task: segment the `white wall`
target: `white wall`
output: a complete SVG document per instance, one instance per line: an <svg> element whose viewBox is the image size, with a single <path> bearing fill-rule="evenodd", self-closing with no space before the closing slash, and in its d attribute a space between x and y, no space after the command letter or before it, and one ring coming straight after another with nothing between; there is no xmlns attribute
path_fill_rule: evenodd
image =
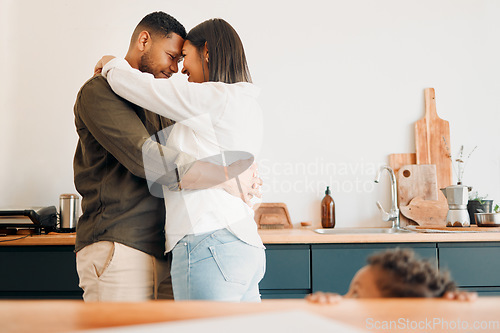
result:
<svg viewBox="0 0 500 333"><path fill-rule="evenodd" d="M206 18L223 17L235 27L244 42L254 82L262 88L261 102L265 112L265 144L261 157L261 172L265 182L265 202L286 202L294 223L307 220L319 224L319 205L326 183L333 186L338 226L382 225L374 202L381 199L387 207L389 199L387 178L377 187L372 182L377 166L386 163L389 153L414 152L413 123L424 116L424 87L435 87L438 115L450 122L452 150L456 152L462 143L469 149L478 146L467 167L464 182L500 202L500 19L500 2L495 0L445 1L424 0L418 1L383 0L329 1L311 0L306 2L258 0L250 1L137 1L1 0L1 71L0 173L0 207L40 205L57 205L60 193L74 192L72 162L77 136L74 129L72 108L79 88L90 77L95 62L104 54L124 55L133 29L140 19L150 11L163 10L178 18L189 29Z"/></svg>

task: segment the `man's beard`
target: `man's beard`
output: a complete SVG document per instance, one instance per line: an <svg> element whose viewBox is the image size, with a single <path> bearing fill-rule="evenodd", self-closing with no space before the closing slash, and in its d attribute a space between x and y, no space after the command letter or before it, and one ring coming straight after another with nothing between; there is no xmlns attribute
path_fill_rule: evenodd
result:
<svg viewBox="0 0 500 333"><path fill-rule="evenodd" d="M152 68L151 67L152 61L148 51L141 56L141 60L139 66L139 70L142 72L144 72L152 74L156 77L156 76Z"/></svg>

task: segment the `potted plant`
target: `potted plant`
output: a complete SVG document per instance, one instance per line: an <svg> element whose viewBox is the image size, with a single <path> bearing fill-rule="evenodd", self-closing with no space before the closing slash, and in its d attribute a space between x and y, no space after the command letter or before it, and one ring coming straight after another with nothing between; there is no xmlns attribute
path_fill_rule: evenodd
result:
<svg viewBox="0 0 500 333"><path fill-rule="evenodd" d="M493 210L493 200L486 200L487 196L488 195L482 196L479 195L478 191L474 191L469 194L469 200L467 205L467 209L469 214L471 224L475 224L475 213L491 213ZM500 209L497 204L496 209Z"/></svg>

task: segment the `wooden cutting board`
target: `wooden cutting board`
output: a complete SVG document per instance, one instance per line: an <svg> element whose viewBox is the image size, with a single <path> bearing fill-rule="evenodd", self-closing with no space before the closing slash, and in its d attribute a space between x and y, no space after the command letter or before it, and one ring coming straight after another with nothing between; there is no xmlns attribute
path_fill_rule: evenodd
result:
<svg viewBox="0 0 500 333"><path fill-rule="evenodd" d="M410 201L415 198L419 197L425 200L438 200L438 194L436 172L436 165L419 165L414 164L402 166L397 173L398 199L399 208L409 205ZM410 220L401 214L400 219L402 226L413 224Z"/></svg>
<svg viewBox="0 0 500 333"><path fill-rule="evenodd" d="M418 120L415 124L416 164L436 164L436 169L437 183L438 189L446 187L452 184L452 164L447 147L451 150L449 122L438 117L436 109L435 91L434 88L425 88L425 115L423 119ZM438 194L440 200L447 201L443 194Z"/></svg>
<svg viewBox="0 0 500 333"><path fill-rule="evenodd" d="M416 164L416 154L414 153L404 153L400 154L390 154L389 157L389 165L393 170L396 175L401 167L406 165L415 164Z"/></svg>

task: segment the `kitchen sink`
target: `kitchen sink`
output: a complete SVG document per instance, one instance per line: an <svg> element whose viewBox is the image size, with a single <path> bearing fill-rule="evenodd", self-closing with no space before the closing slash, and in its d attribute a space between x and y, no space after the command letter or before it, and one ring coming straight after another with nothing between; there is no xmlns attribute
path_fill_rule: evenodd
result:
<svg viewBox="0 0 500 333"><path fill-rule="evenodd" d="M334 228L330 229L315 229L314 232L321 234L394 234L409 233L413 233L412 231L404 229L388 228L339 228L337 229Z"/></svg>

